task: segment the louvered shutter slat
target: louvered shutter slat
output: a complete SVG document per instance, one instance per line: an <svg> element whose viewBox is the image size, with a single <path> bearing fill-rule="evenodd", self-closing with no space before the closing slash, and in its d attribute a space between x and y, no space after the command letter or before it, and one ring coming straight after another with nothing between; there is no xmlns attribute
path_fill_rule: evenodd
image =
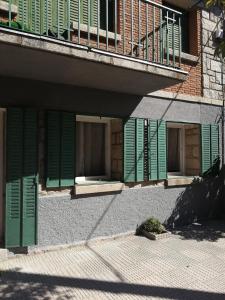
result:
<svg viewBox="0 0 225 300"><path fill-rule="evenodd" d="M20 246L20 241L21 231L20 227L21 219L21 192L22 194L21 185L21 180L23 165L22 166L23 158L22 148L23 134L23 130L22 126L23 114L21 109L9 108L7 111L7 158L6 181L6 198L5 239L5 243L6 247L16 247Z"/></svg>
<svg viewBox="0 0 225 300"><path fill-rule="evenodd" d="M157 180L158 178L158 125L157 121L151 120L150 122L149 120L148 133L148 146L149 158L148 156L149 164L149 180Z"/></svg>
<svg viewBox="0 0 225 300"><path fill-rule="evenodd" d="M211 160L210 139L211 141L210 134L210 125L208 124L202 124L201 127L201 144L202 160L201 158L202 164L201 162L202 169L202 173L206 172L211 166Z"/></svg>
<svg viewBox="0 0 225 300"><path fill-rule="evenodd" d="M124 182L134 182L135 180L135 162L136 158L135 155L135 119L129 119L125 121L124 126Z"/></svg>
<svg viewBox="0 0 225 300"><path fill-rule="evenodd" d="M144 179L144 121L145 123L144 119L136 119L136 180L137 182L145 180Z"/></svg>
<svg viewBox="0 0 225 300"><path fill-rule="evenodd" d="M213 166L214 161L218 158L219 154L219 126L215 124L216 125L211 125L211 163Z"/></svg>
<svg viewBox="0 0 225 300"><path fill-rule="evenodd" d="M60 128L60 113L58 112L50 111L48 112L47 121L47 177L46 186L49 187L59 187L60 185L60 139L61 141L60 135L61 137Z"/></svg>
<svg viewBox="0 0 225 300"><path fill-rule="evenodd" d="M23 138L24 142L23 181L23 208L22 241L22 245L25 246L32 245L36 244L36 223L37 191L37 112L32 110L28 109L24 111L24 133Z"/></svg>
<svg viewBox="0 0 225 300"><path fill-rule="evenodd" d="M62 120L61 141L61 172L60 185L65 187L66 186L73 186L75 183L75 129L75 115L72 113L62 113Z"/></svg>
<svg viewBox="0 0 225 300"><path fill-rule="evenodd" d="M162 120L159 120L158 123L158 179L160 180L167 179L167 148L166 129L166 122Z"/></svg>

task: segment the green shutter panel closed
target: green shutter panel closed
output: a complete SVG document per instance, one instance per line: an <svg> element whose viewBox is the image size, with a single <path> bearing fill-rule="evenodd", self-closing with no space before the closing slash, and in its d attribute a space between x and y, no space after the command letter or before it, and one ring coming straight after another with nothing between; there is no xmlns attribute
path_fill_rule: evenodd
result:
<svg viewBox="0 0 225 300"><path fill-rule="evenodd" d="M30 28L32 31L33 32L40 34L41 28L41 0L37 0L35 1L31 1L30 8L31 28Z"/></svg>
<svg viewBox="0 0 225 300"><path fill-rule="evenodd" d="M211 166L218 157L219 155L219 126L215 124L216 125L211 125Z"/></svg>
<svg viewBox="0 0 225 300"><path fill-rule="evenodd" d="M124 160L123 164L124 168L124 182L134 182L135 180L135 169L136 171L135 163L136 159L135 154L135 119L129 119L124 122Z"/></svg>
<svg viewBox="0 0 225 300"><path fill-rule="evenodd" d="M37 226L36 222L37 206L38 181L37 176L37 112L33 110L27 109L24 112L24 131L23 135L24 145L24 150L23 157L24 155L23 164L23 194L22 209L23 213L22 220L22 245L25 246L32 245L36 244L36 230Z"/></svg>
<svg viewBox="0 0 225 300"><path fill-rule="evenodd" d="M60 124L61 120L60 112L53 111L49 111L47 115L47 175L46 186L49 187L59 187L60 185L60 156L61 132L61 128Z"/></svg>
<svg viewBox="0 0 225 300"><path fill-rule="evenodd" d="M21 228L20 226L21 222L21 199L22 195L21 184L21 179L23 168L23 147L22 143L23 139L23 130L22 126L23 122L23 113L21 109L8 108L7 113L7 156L6 179L6 196L5 217L5 244L7 248L12 247L16 247L20 246Z"/></svg>
<svg viewBox="0 0 225 300"><path fill-rule="evenodd" d="M145 123L144 125L145 120L143 119L136 119L136 180L137 182L144 181L144 129Z"/></svg>
<svg viewBox="0 0 225 300"><path fill-rule="evenodd" d="M158 120L158 179L160 180L167 179L167 147L166 128L166 122L162 120Z"/></svg>
<svg viewBox="0 0 225 300"><path fill-rule="evenodd" d="M60 184L62 187L69 186L73 186L75 183L75 120L75 115L72 113L68 113L64 112L63 114L62 112L62 117L61 144L61 169Z"/></svg>
<svg viewBox="0 0 225 300"><path fill-rule="evenodd" d="M201 150L202 154L201 161L202 173L206 172L211 166L211 149L210 151L211 145L211 141L210 125L208 124L202 124L201 127Z"/></svg>
<svg viewBox="0 0 225 300"><path fill-rule="evenodd" d="M78 22L78 1L80 0L71 0L70 3L70 17L72 23L73 21Z"/></svg>
<svg viewBox="0 0 225 300"><path fill-rule="evenodd" d="M149 171L149 180L157 180L158 178L158 122L153 120L149 120L148 129L148 151Z"/></svg>

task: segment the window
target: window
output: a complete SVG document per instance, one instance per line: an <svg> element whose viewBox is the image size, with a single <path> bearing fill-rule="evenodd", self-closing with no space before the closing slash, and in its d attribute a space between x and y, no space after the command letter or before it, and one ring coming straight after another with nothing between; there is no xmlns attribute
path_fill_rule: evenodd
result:
<svg viewBox="0 0 225 300"><path fill-rule="evenodd" d="M110 120L106 118L94 117L77 116L76 129L76 182L88 180L93 180L104 179L106 180L110 178L110 135Z"/></svg>
<svg viewBox="0 0 225 300"><path fill-rule="evenodd" d="M167 142L168 148L167 152L168 160L167 164L168 172L168 176L196 176L200 174L200 129L199 125L191 124L167 123Z"/></svg>
<svg viewBox="0 0 225 300"><path fill-rule="evenodd" d="M182 47L182 52L189 53L189 12L179 7L174 6L165 2L164 5L170 8L178 11L182 13L181 20L181 31L182 41L181 39ZM174 44L175 50L179 50L179 18L177 15L174 20L174 16L173 12L169 12L168 15L168 30L169 48L173 49L173 28L174 30ZM167 14L165 10L164 10L163 14L163 18L165 31L166 33L167 15ZM166 38L165 36L165 40L166 42Z"/></svg>

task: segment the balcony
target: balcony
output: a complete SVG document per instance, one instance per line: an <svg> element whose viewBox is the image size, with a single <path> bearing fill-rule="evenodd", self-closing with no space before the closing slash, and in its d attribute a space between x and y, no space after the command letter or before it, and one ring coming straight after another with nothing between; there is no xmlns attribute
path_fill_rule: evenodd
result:
<svg viewBox="0 0 225 300"><path fill-rule="evenodd" d="M0 1L0 49L1 61L0 75L14 76L22 78L28 78L53 82L70 84L107 90L141 95L179 83L186 79L187 73L181 69L181 51L182 47L181 26L182 13L148 0L27 0L23 1L15 0Z"/></svg>

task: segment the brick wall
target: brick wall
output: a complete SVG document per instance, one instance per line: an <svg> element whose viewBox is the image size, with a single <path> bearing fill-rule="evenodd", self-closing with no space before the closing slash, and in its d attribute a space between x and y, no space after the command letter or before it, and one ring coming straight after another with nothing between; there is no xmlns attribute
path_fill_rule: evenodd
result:
<svg viewBox="0 0 225 300"><path fill-rule="evenodd" d="M189 36L190 54L198 57L197 62L194 62L182 60L181 68L189 73L188 79L183 83L172 86L164 90L171 92L190 95L195 96L202 96L202 76L201 71L202 67L201 60L201 11L197 9L193 9L193 10L189 12L189 29L190 27Z"/></svg>

